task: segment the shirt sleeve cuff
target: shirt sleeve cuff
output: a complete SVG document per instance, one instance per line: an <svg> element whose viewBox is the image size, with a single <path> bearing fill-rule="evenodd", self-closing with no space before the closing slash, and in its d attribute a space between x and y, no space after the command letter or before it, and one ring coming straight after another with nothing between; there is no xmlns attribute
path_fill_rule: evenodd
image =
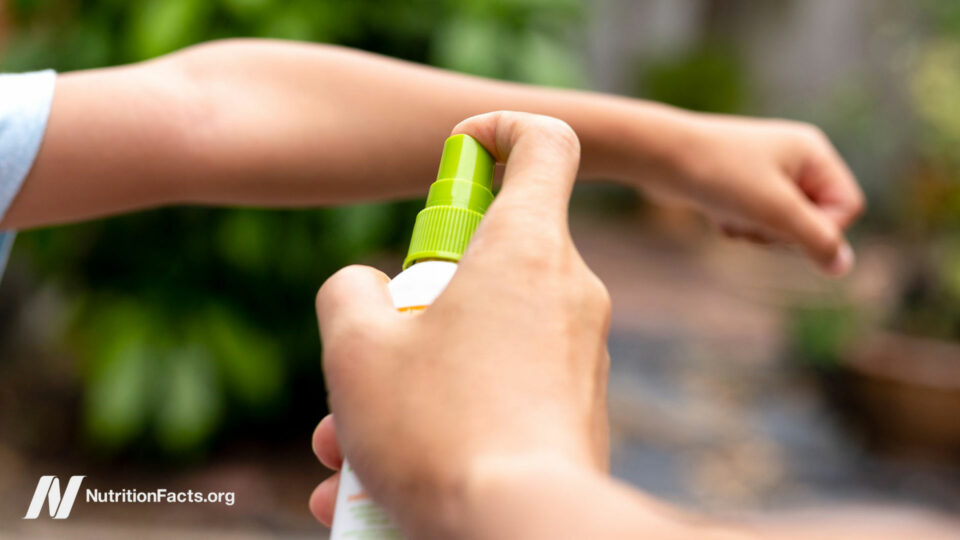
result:
<svg viewBox="0 0 960 540"><path fill-rule="evenodd" d="M22 185L32 166L40 147L48 119L54 91L56 74L52 69L32 73L0 75L0 220L4 217Z"/></svg>

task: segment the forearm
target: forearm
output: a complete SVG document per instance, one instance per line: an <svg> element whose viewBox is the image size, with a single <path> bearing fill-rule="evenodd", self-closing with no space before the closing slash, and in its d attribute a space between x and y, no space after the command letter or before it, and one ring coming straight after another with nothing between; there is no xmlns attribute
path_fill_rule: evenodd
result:
<svg viewBox="0 0 960 540"><path fill-rule="evenodd" d="M407 531L417 537L489 539L502 538L594 538L598 539L641 538L724 540L744 540L756 538L750 531L695 518L644 495L599 473L545 457L512 458L474 466L469 478L438 498L441 502L436 507L404 510L412 519L407 524Z"/></svg>
<svg viewBox="0 0 960 540"><path fill-rule="evenodd" d="M441 491L440 503L428 502L426 508L408 510L412 518L408 530L419 537L487 539L510 538L590 538L594 539L647 538L686 540L753 540L757 539L816 540L839 538L947 538L957 525L938 516L907 509L850 510L855 507L837 511L809 511L732 523L694 515L680 510L600 473L542 457L512 458L473 467L468 481L448 484L458 487Z"/></svg>
<svg viewBox="0 0 960 540"><path fill-rule="evenodd" d="M594 93L549 89L468 76L341 47L284 42L242 40L203 46L184 52L179 59L218 112L207 152L222 169L220 177L248 188L240 202L267 202L294 205L422 195L435 174L440 144L458 122L472 115L495 110L523 110L558 117L570 123L582 141L582 176L633 180L648 170L659 170L664 160L673 159L689 131L683 121L690 113L661 105ZM215 184L206 197L219 197L222 192Z"/></svg>
<svg viewBox="0 0 960 540"><path fill-rule="evenodd" d="M477 113L500 109L528 110L563 118L575 128L583 146L582 176L630 180L661 172L688 135L683 120L688 114L669 107L591 93L546 89L471 77L337 47L268 41L229 41L199 46L152 62L117 68L60 75L44 144L20 195L1 226L20 227L67 221L170 203L190 203L297 206L414 196L423 193L435 170L439 143L458 121Z"/></svg>

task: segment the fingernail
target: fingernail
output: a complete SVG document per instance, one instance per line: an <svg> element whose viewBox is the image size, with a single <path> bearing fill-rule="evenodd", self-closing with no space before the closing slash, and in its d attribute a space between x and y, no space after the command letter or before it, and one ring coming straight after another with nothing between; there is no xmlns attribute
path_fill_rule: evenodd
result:
<svg viewBox="0 0 960 540"><path fill-rule="evenodd" d="M851 271L855 262L855 255L853 250L848 242L844 242L838 250L833 260L827 265L826 269L829 274L833 276L841 276L845 275Z"/></svg>

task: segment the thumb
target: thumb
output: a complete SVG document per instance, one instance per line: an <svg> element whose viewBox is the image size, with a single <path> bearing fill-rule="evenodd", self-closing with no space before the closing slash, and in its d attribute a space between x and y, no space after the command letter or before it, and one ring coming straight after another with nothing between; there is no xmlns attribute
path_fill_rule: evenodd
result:
<svg viewBox="0 0 960 540"><path fill-rule="evenodd" d="M855 260L854 252L844 237L842 230L831 214L814 205L799 192L793 194L793 200L789 211L779 212L782 228L791 239L801 245L809 257L826 273L833 276L842 276L852 270Z"/></svg>
<svg viewBox="0 0 960 540"><path fill-rule="evenodd" d="M374 328L377 322L396 314L388 288L390 278L382 272L369 266L352 265L339 270L324 283L316 296L316 307L322 340L325 344L333 342L345 333L362 329Z"/></svg>
<svg viewBox="0 0 960 540"><path fill-rule="evenodd" d="M579 164L580 152L579 140L571 127L559 119L541 115L509 111L499 111L471 117L456 126L452 132L471 135L490 151L497 161L506 164L502 187L492 208L504 207L513 209L522 208L527 216L534 215L540 223L549 227L566 228L568 204ZM492 211L493 216L488 215L488 220L503 217Z"/></svg>

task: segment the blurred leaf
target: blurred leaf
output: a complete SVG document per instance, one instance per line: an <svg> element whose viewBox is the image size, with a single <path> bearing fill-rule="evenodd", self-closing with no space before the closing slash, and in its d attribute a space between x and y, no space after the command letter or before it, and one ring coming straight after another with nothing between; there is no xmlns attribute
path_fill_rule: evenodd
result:
<svg viewBox="0 0 960 540"><path fill-rule="evenodd" d="M260 31L259 35L263 37L296 40L311 40L314 35L314 27L303 15L302 11L295 7L291 7L277 12L271 15Z"/></svg>
<svg viewBox="0 0 960 540"><path fill-rule="evenodd" d="M153 367L152 346L146 331L154 322L144 317L142 312L131 303L117 302L104 309L89 323L100 337L87 369L84 412L86 431L96 446L110 450L116 449L130 442L144 431L151 406L150 386L153 379Z"/></svg>
<svg viewBox="0 0 960 540"><path fill-rule="evenodd" d="M953 239L945 248L946 253L944 254L943 261L940 268L941 272L940 279L944 282L948 292L951 297L951 303L955 305L960 301L960 239ZM959 306L956 311L960 311Z"/></svg>
<svg viewBox="0 0 960 540"><path fill-rule="evenodd" d="M922 51L911 85L914 105L922 121L926 124L927 128L923 133L926 138L927 150L937 159L945 160L951 167L955 173L960 169L960 159L956 150L960 147L960 102L957 98L960 94L960 42L952 39L941 39L928 44Z"/></svg>
<svg viewBox="0 0 960 540"><path fill-rule="evenodd" d="M263 15L277 4L277 0L220 0L225 7L228 13L242 19L248 19Z"/></svg>
<svg viewBox="0 0 960 540"><path fill-rule="evenodd" d="M346 261L355 260L363 253L369 251L377 244L383 241L392 214L389 210L388 205L378 204L369 204L335 208L328 210L327 217L330 228L325 233L328 241L327 246L330 251L338 254L340 259Z"/></svg>
<svg viewBox="0 0 960 540"><path fill-rule="evenodd" d="M558 87L575 88L581 86L585 80L580 68L579 58L570 52L570 48L561 42L548 36L538 33L529 33L520 41L515 60L517 65L518 79L524 82L541 85Z"/></svg>
<svg viewBox="0 0 960 540"><path fill-rule="evenodd" d="M28 17L34 14L50 7L55 2L52 0L10 0L8 9L14 17Z"/></svg>
<svg viewBox="0 0 960 540"><path fill-rule="evenodd" d="M16 34L10 41L5 43L5 53L0 64L3 71L12 72L19 72L42 69L50 67L58 67L49 51L49 37L39 33Z"/></svg>
<svg viewBox="0 0 960 540"><path fill-rule="evenodd" d="M231 212L220 221L218 229L218 245L224 258L238 268L247 271L253 272L266 270L271 261L277 239L274 233L271 220L267 214L250 210L236 210Z"/></svg>
<svg viewBox="0 0 960 540"><path fill-rule="evenodd" d="M283 380L284 364L276 344L272 339L242 321L236 315L225 309L220 308L207 311L202 324L197 326L197 337L209 342L225 385L230 393L236 396L246 406L257 412L263 413L276 403L281 391Z"/></svg>
<svg viewBox="0 0 960 540"><path fill-rule="evenodd" d="M744 71L734 54L730 51L715 44L711 44L681 56L650 65L641 70L640 93L651 100L667 103L680 107L699 111L725 113L734 113L741 110L747 97Z"/></svg>
<svg viewBox="0 0 960 540"><path fill-rule="evenodd" d="M325 0L293 0L280 5L267 18L257 35L267 37L308 41L330 42L350 34L354 28L350 4Z"/></svg>
<svg viewBox="0 0 960 540"><path fill-rule="evenodd" d="M436 65L462 72L482 76L495 77L503 71L498 56L500 51L511 46L503 41L509 40L509 35L504 35L496 20L459 17L440 25L436 30L432 53L432 60Z"/></svg>
<svg viewBox="0 0 960 540"><path fill-rule="evenodd" d="M790 342L796 355L803 363L822 368L829 368L837 365L841 361L840 354L855 333L858 325L858 316L855 308L846 306L799 307L792 311L789 318L789 330Z"/></svg>
<svg viewBox="0 0 960 540"><path fill-rule="evenodd" d="M208 353L200 347L194 346L188 348L172 350L165 358L163 364L165 370L163 374L164 390L157 403L156 430L158 441L168 452L179 453L197 449L206 441L218 423L222 410L221 390L214 375L213 363Z"/></svg>
<svg viewBox="0 0 960 540"><path fill-rule="evenodd" d="M95 19L83 24L78 24L74 31L69 33L66 46L72 51L70 65L63 67L67 69L80 69L98 67L108 63L111 55L110 49L112 45L109 31L104 23Z"/></svg>
<svg viewBox="0 0 960 540"><path fill-rule="evenodd" d="M191 44L199 39L207 16L209 3L205 0L145 0L137 3L137 9L134 13L130 30L131 56L138 61L159 56Z"/></svg>

